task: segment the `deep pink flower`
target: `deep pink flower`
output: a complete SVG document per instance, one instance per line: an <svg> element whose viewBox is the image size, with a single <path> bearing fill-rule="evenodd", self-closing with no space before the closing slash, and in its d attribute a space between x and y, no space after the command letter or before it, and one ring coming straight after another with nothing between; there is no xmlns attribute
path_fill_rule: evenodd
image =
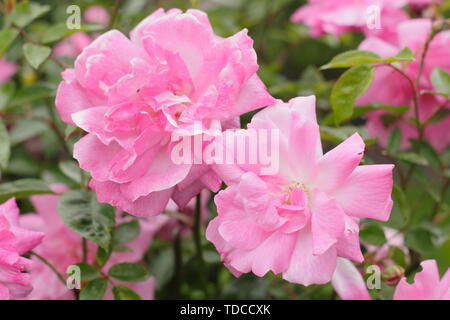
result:
<svg viewBox="0 0 450 320"><path fill-rule="evenodd" d="M28 214L21 216L21 223L31 229L45 232L45 237L41 244L35 248L35 252L42 256L54 266L61 274L65 275L69 266L82 262L82 237L71 230L64 224L57 211L59 195L36 195L31 197L31 201L38 214ZM67 288L50 268L39 259L34 256L32 258L33 264L29 270L34 289L27 298L34 300L75 299L73 291ZM125 245L130 251L113 253L103 270L106 274L111 266L118 263L140 261L148 248L154 234L159 226L148 222L144 220L140 220L141 231L138 237ZM124 285L136 291L144 299L153 299L154 278L152 277L141 283L126 283L117 281L113 283ZM88 240L88 252L87 263L93 263L98 246ZM57 184L51 186L52 190L58 194L66 192L68 188L63 185ZM111 284L103 299L112 299ZM117 218L120 223L124 221L119 214Z"/></svg>
<svg viewBox="0 0 450 320"><path fill-rule="evenodd" d="M207 239L214 243L225 265L236 275L250 271L261 277L269 271L282 274L285 280L305 285L328 283L335 271L337 256L361 262L364 258L359 248L359 218L370 218L387 221L392 207L391 193L393 165L370 165L358 166L363 156L365 145L360 136L356 133L335 148L323 155L315 112L315 96L293 98L289 103L279 103L256 114L249 125L247 130L272 129L279 130L279 172L275 175L260 175L261 165L218 166L217 170L224 173L224 180L230 186L215 197L219 216L211 221L207 229Z"/></svg>
<svg viewBox="0 0 450 320"><path fill-rule="evenodd" d="M236 126L239 114L274 103L274 99L269 95L256 73L258 66L252 40L244 30L228 38L222 38L214 34L206 14L196 10L188 10L185 14L176 8L165 13L161 8L142 21L131 33L131 40L116 30L105 33L88 46L76 60L74 69L68 69L63 74L64 81L60 84L56 99L56 105L62 119L69 124L76 125L89 133L75 145L74 156L79 162L81 168L90 172L93 178L89 185L96 191L99 201L107 202L137 216L146 216L158 214L163 211L171 196L181 208L196 194L206 187L217 191L221 182L206 165L176 164L171 160L171 152L175 144L171 140L172 134L182 128L194 134L200 134L211 128L226 128ZM202 122L201 132L193 132L193 124L198 121Z"/></svg>
<svg viewBox="0 0 450 320"><path fill-rule="evenodd" d="M413 102L413 91L409 82L398 72L387 66L378 66L376 70L373 83L364 95L358 99L357 105L368 105L378 103L391 106L410 106L409 110L399 120L390 123L383 120L383 116L388 113L384 110L378 110L368 114L367 130L374 137L378 137L381 145L386 146L388 137L393 128L400 127L402 134L402 148L409 148L409 138L417 138L417 130L410 118L414 117ZM413 19L400 24L397 29L395 42L392 44L377 38L368 38L361 43L359 49L373 51L384 57L395 56L403 47L408 47L416 53L416 60L402 69L414 82L418 75L421 54L425 42L431 31L431 21L427 19ZM436 91L431 84L430 75L433 69L437 67L450 71L450 61L448 57L450 45L450 31L445 31L438 34L431 43L426 57L420 82L419 91L428 90ZM450 124L450 117L446 117L440 121L428 125L425 130L424 136L437 150L444 150L450 142L450 131L446 129ZM420 118L422 122L426 121L443 106L443 100L439 97L428 94L421 94L419 98L420 108Z"/></svg>
<svg viewBox="0 0 450 320"><path fill-rule="evenodd" d="M17 65L13 63L9 62L5 59L4 58L0 58L0 84L7 82L11 77L17 70Z"/></svg>
<svg viewBox="0 0 450 320"><path fill-rule="evenodd" d="M13 198L0 205L0 300L18 299L27 296L33 288L30 282L29 274L23 272L30 269L31 260L20 256L35 248L42 240L44 234L24 229L19 222L19 211L14 198Z"/></svg>
<svg viewBox="0 0 450 320"><path fill-rule="evenodd" d="M308 4L297 9L290 19L294 22L300 22L305 24L310 28L311 36L318 37L327 34L338 36L346 32L362 31L367 35L375 35L387 40L391 39L396 26L399 22L407 20L408 18L402 7L406 4L406 0L309 0ZM379 28L368 28L368 22L372 23L370 18L374 13L370 12L369 8L375 5L380 8L380 23Z"/></svg>

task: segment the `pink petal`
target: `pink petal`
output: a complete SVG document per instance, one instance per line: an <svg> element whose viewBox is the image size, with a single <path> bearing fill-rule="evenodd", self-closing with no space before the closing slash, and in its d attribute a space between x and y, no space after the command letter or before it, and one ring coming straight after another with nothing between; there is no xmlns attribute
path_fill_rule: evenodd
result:
<svg viewBox="0 0 450 320"><path fill-rule="evenodd" d="M426 260L421 263L423 270L415 275L414 282L415 283L411 284L407 283L406 278L402 278L396 288L394 295L394 300L433 300L438 298L439 280L439 274L436 262L435 260Z"/></svg>
<svg viewBox="0 0 450 320"><path fill-rule="evenodd" d="M323 192L317 192L314 197L312 217L312 229L313 251L313 255L320 255L326 252L331 247L337 243L338 239L343 235L344 229L344 217L345 215L343 211L338 205L334 199L330 199Z"/></svg>
<svg viewBox="0 0 450 320"><path fill-rule="evenodd" d="M333 275L332 284L334 288L340 297L344 300L371 300L370 296L366 287L365 282L361 274L355 266L350 261L346 259L338 258L337 263L336 269Z"/></svg>
<svg viewBox="0 0 450 320"><path fill-rule="evenodd" d="M317 167L316 176L313 183L314 186L325 192L330 192L341 186L359 164L363 156L365 145L359 134L355 133L335 148L325 154L319 161Z"/></svg>
<svg viewBox="0 0 450 320"><path fill-rule="evenodd" d="M389 218L393 203L391 198L391 194L393 181L392 175L393 165L367 165L357 167L350 176L333 195L348 216L364 218L370 218L387 221Z"/></svg>
<svg viewBox="0 0 450 320"><path fill-rule="evenodd" d="M313 255L312 249L313 247L311 230L302 229L298 234L295 248L291 257L289 268L283 272L283 278L288 281L300 284L307 286L313 284L324 284L330 281L336 267L336 251L335 247L332 247L327 251L321 255Z"/></svg>

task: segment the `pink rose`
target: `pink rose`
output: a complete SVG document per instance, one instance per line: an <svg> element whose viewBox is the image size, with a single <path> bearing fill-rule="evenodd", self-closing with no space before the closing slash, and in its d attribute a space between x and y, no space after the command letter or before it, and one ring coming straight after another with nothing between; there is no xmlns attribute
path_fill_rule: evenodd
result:
<svg viewBox="0 0 450 320"><path fill-rule="evenodd" d="M67 227L63 222L58 213L57 208L60 195L68 190L64 185L56 184L50 186L57 195L36 195L31 197L31 201L38 214L27 214L20 217L21 223L31 229L41 231L46 235L41 244L35 248L35 252L43 257L57 269L61 274L65 275L68 267L82 261L82 237ZM33 265L29 268L31 279L34 289L27 298L33 300L70 300L75 298L73 291L68 289L51 269L36 257L32 256ZM107 274L109 268L118 263L140 261L146 252L158 227L144 220L140 220L141 231L137 238L124 245L131 251L113 253L102 271ZM145 281L137 283L126 283L115 280L114 285L124 285L134 290L145 300L153 299L154 278L151 277ZM88 240L88 252L87 263L93 263L98 246ZM103 299L113 299L111 283ZM117 216L118 222L124 222L125 218Z"/></svg>
<svg viewBox="0 0 450 320"><path fill-rule="evenodd" d="M109 14L107 10L101 6L92 6L88 8L87 8L85 12L84 13L84 19L86 22L98 24L105 27L108 26L109 22L110 22L110 18Z"/></svg>
<svg viewBox="0 0 450 320"><path fill-rule="evenodd" d="M409 138L417 138L417 130L415 125L408 119L414 117L413 102L413 92L409 82L398 72L387 66L380 66L376 68L374 81L364 95L358 99L357 105L367 105L378 103L393 106L411 106L409 110L397 121L390 123L383 122L383 117L387 112L383 110L377 110L368 114L367 130L374 137L378 137L381 145L385 147L390 133L396 127L400 128L402 135L402 148L409 148ZM416 60L411 63L403 69L404 73L410 77L413 81L417 78L423 46L431 31L431 21L427 19L414 19L402 23L397 27L395 43L389 43L378 38L368 38L361 43L359 49L373 51L383 57L395 56L403 47L408 47L416 53ZM437 67L450 71L450 61L448 57L450 45L450 31L445 31L438 34L431 43L425 60L419 88L419 91L428 90L435 90L431 84L430 75L433 69ZM423 136L439 151L445 149L450 142L450 131L446 129L450 124L450 118L446 117L440 121L427 126ZM430 118L443 104L442 98L429 94L421 94L419 98L420 108L420 118L422 122Z"/></svg>
<svg viewBox="0 0 450 320"><path fill-rule="evenodd" d="M399 22L407 20L408 18L402 7L406 4L406 0L361 0L357 1L353 0L310 0L308 4L299 8L294 13L290 19L294 22L300 22L305 24L310 28L311 36L318 37L327 34L338 36L346 32L352 32L359 31L363 32L367 35L376 35L387 40L391 39L396 26ZM369 28L368 23L374 24L378 21L372 17L377 13L369 10L377 5L380 9L379 13L380 15L379 26L374 25L374 28Z"/></svg>
<svg viewBox="0 0 450 320"><path fill-rule="evenodd" d="M422 271L416 274L414 280L414 284L409 284L404 277L401 279L396 288L394 295L394 300L450 300L450 268L446 273L442 279L439 278L439 271L435 260L426 260L421 263Z"/></svg>
<svg viewBox="0 0 450 320"><path fill-rule="evenodd" d="M88 46L92 41L91 37L87 34L82 32L78 32L69 36L61 41L55 45L53 52L53 57L60 57L64 56L65 57L74 58L78 56L86 46Z"/></svg>
<svg viewBox="0 0 450 320"><path fill-rule="evenodd" d="M215 199L219 215L208 224L206 236L216 247L225 265L236 275L249 272L262 276L269 271L283 274L283 278L291 282L305 285L329 283L336 268L337 257L348 258L359 262L363 261L358 235L360 218L369 218L388 221L392 206L391 194L393 165L370 165L358 166L363 156L365 145L360 136L355 134L326 154L322 153L319 128L315 113L315 96L293 98L289 103L279 102L255 115L247 130L279 130L279 172L274 175L261 175L261 165L217 166L218 172L222 172L229 187L219 192Z"/></svg>
<svg viewBox="0 0 450 320"><path fill-rule="evenodd" d="M116 30L109 31L98 38L82 52L75 62L75 68L66 70L63 74L64 81L59 86L56 99L56 106L62 118L66 123L77 126L89 133L75 145L74 155L82 169L90 172L93 178L89 185L96 191L99 201L109 203L137 216L156 215L163 211L171 197L182 207L205 187L217 191L221 182L208 166L203 164L175 164L170 157L175 144L171 140L173 133L185 129L193 135L198 135L212 128L223 129L237 125L238 116L249 111L269 105L274 101L257 75L258 66L252 40L244 30L228 38L222 38L214 34L206 14L197 10L188 10L185 14L176 8L165 13L161 8L142 21L131 33L131 40ZM200 131L193 131L194 121L202 124Z"/></svg>
<svg viewBox="0 0 450 320"><path fill-rule="evenodd" d="M8 81L14 74L17 70L17 65L13 63L9 62L5 59L4 58L0 58L0 84L2 84Z"/></svg>
<svg viewBox="0 0 450 320"><path fill-rule="evenodd" d="M31 266L31 260L20 256L35 248L41 242L44 235L43 233L31 231L22 227L19 221L19 211L14 198L13 198L0 205L0 300L20 299L28 295L33 288L31 283L29 274L23 272L29 270Z"/></svg>
<svg viewBox="0 0 450 320"><path fill-rule="evenodd" d="M439 278L439 272L435 260L426 260L421 263L422 271L417 273L412 284L408 283L405 277L402 277L395 290L393 300L450 300L450 268L441 280ZM341 260L338 264L332 283L334 288L340 297L344 300L366 300L370 298L364 279L356 267L349 260Z"/></svg>

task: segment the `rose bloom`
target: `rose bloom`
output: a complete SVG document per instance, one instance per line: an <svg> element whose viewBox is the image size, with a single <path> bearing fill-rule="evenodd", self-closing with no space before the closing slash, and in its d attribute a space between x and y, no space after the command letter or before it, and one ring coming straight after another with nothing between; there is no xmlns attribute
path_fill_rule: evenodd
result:
<svg viewBox="0 0 450 320"><path fill-rule="evenodd" d="M30 197L31 201L37 212L23 215L20 218L21 223L30 229L42 231L46 235L41 244L35 248L35 252L46 259L49 263L57 269L60 274L65 275L69 266L74 265L83 261L82 237L67 227L59 216L57 208L60 195L68 190L66 186L59 184L55 184L50 186L55 194L49 195L37 195ZM68 288L46 264L36 257L32 256L33 265L29 269L32 284L34 289L27 298L31 300L68 300L75 299L74 291ZM139 236L125 245L131 251L119 252L113 252L107 264L101 270L106 274L111 266L118 263L140 261L143 257L150 244L151 239L159 226L143 220L139 222L141 229ZM151 277L145 281L136 283L130 283L114 280L114 285L124 285L137 292L145 300L153 299L155 278ZM93 264L97 250L97 245L88 241L88 251L87 262ZM110 283L103 299L113 299L112 286ZM117 220L123 223L123 219L118 215Z"/></svg>
<svg viewBox="0 0 450 320"><path fill-rule="evenodd" d="M371 85L364 95L358 99L357 105L369 105L377 103L392 106L410 106L409 110L396 121L386 123L383 118L388 112L384 110L377 110L367 115L368 121L366 125L369 132L373 137L378 137L381 145L386 146L389 135L397 126L402 132L402 148L409 148L409 138L417 138L417 129L414 123L408 119L415 116L413 108L413 91L409 82L398 72L388 66L377 66L375 73L375 77ZM391 44L378 38L368 38L361 43L359 49L372 51L383 57L395 56L403 47L408 47L416 53L415 60L402 69L414 82L418 75L419 68L423 46L431 31L431 21L427 19L414 19L402 23L398 26L395 44ZM419 86L419 91L427 90L436 91L431 82L430 75L434 68L439 67L450 72L450 61L447 57L450 53L450 31L445 31L437 34L431 43L426 56ZM450 116L427 125L424 132L424 138L440 151L446 148L450 141L450 132L447 128L450 124ZM419 98L420 110L420 118L423 123L444 106L445 101L440 97L429 94L420 94Z"/></svg>
<svg viewBox="0 0 450 320"><path fill-rule="evenodd" d="M10 80L10 79L14 74L17 70L17 65L13 63L9 62L5 59L4 58L0 58L0 84L2 84Z"/></svg>
<svg viewBox="0 0 450 320"><path fill-rule="evenodd" d="M247 130L279 130L279 173L274 175L261 175L261 164L216 167L229 187L219 192L215 198L218 216L209 223L206 234L207 239L213 243L220 254L225 265L237 276L243 273L251 272L261 277L269 271L283 274L283 278L291 282L305 285L326 283L330 281L336 267L337 256L363 262L358 235L360 218L369 218L388 221L392 206L391 194L393 165L370 165L358 166L363 156L365 145L359 134L354 134L331 151L323 154L315 111L315 96L293 98L288 104L281 102L256 114L249 125Z"/></svg>
<svg viewBox="0 0 450 320"><path fill-rule="evenodd" d="M414 277L414 282L410 285L404 276L395 288L393 300L450 300L450 269L448 269L443 278L440 280L437 265L435 260L426 260L421 263L422 271L418 272ZM371 299L362 276L356 268L350 261L343 259L339 263L333 278L333 286L340 297L344 300L366 300Z"/></svg>
<svg viewBox="0 0 450 320"><path fill-rule="evenodd" d="M44 235L43 233L31 231L22 227L19 221L19 211L14 198L13 198L0 205L0 300L20 299L28 295L32 291L33 287L30 281L30 275L23 271L28 271L31 267L31 260L20 256L35 248L41 242Z"/></svg>
<svg viewBox="0 0 450 320"><path fill-rule="evenodd" d="M55 57L65 57L74 58L78 56L86 46L88 46L92 41L91 37L87 34L82 32L78 32L69 36L61 41L55 45L52 55Z"/></svg>
<svg viewBox="0 0 450 320"><path fill-rule="evenodd" d="M108 12L104 7L100 6L90 6L85 10L84 15L84 19L86 22L98 24L104 27L107 27L110 21L110 17Z"/></svg>
<svg viewBox="0 0 450 320"><path fill-rule="evenodd" d="M399 23L408 19L408 15L401 9L406 4L407 0L309 0L309 3L301 7L295 11L291 18L292 22L300 22L306 24L310 29L312 37L318 37L327 34L338 36L346 32L354 32L358 31L362 32L366 35L375 35L389 41L394 36L395 26ZM369 22L374 24L377 22L372 18L377 12L368 10L373 6L378 6L380 9L380 23L379 27L371 28L367 27Z"/></svg>
<svg viewBox="0 0 450 320"><path fill-rule="evenodd" d="M213 128L225 129L239 126L239 115L270 104L274 101L257 75L258 66L252 40L244 30L228 38L223 38L214 34L206 14L197 10L188 10L185 14L176 8L165 13L161 8L145 19L132 31L129 39L115 29L102 35L89 45L75 61L75 68L66 70L57 92L56 106L64 122L79 127L89 133L74 146L74 157L78 160L80 167L91 173L92 179L89 185L96 191L99 201L109 203L137 216L156 215L163 211L171 197L180 207L184 207L193 197L206 187L214 191L220 188L221 181L206 164L175 164L170 157L175 144L171 139L173 133L183 129L193 135L199 135ZM201 122L200 130L193 131L194 123Z"/></svg>

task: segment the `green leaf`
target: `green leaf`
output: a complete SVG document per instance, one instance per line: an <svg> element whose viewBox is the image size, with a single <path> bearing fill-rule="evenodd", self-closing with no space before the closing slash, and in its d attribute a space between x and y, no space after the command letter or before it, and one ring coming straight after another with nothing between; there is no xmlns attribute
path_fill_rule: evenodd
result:
<svg viewBox="0 0 450 320"><path fill-rule="evenodd" d="M357 50L351 50L342 53L336 56L327 64L321 67L320 69L341 68L351 67L369 64L379 62L382 58L377 54L371 51Z"/></svg>
<svg viewBox="0 0 450 320"><path fill-rule="evenodd" d="M413 164L423 166L427 166L428 164L428 160L423 156L416 153L410 152L403 152L397 154L397 157L402 160Z"/></svg>
<svg viewBox="0 0 450 320"><path fill-rule="evenodd" d="M58 41L75 32L72 30L68 29L66 24L64 23L60 23L51 26L44 31L41 38L41 43L46 44L47 44Z"/></svg>
<svg viewBox="0 0 450 320"><path fill-rule="evenodd" d="M119 280L127 282L139 282L144 281L149 278L150 274L142 265L134 263L121 263L113 266L108 270L108 275Z"/></svg>
<svg viewBox="0 0 450 320"><path fill-rule="evenodd" d="M26 198L32 195L39 194L48 194L53 192L50 189L47 184L40 180L34 179L23 179L10 182L0 184L0 202L4 202L10 198L15 197L18 199Z"/></svg>
<svg viewBox="0 0 450 320"><path fill-rule="evenodd" d="M80 292L80 300L101 300L103 297L107 289L108 285L108 280L104 278L98 278L89 282L85 288Z"/></svg>
<svg viewBox="0 0 450 320"><path fill-rule="evenodd" d="M408 47L406 47L404 48L394 57L400 60L413 60L415 56L414 52Z"/></svg>
<svg viewBox="0 0 450 320"><path fill-rule="evenodd" d="M90 281L95 279L99 277L100 275L100 271L96 269L92 266L86 263L82 262L77 264L76 264L80 269L81 281Z"/></svg>
<svg viewBox="0 0 450 320"><path fill-rule="evenodd" d="M63 174L70 178L74 181L80 183L81 181L81 170L75 161L69 160L65 160L67 161L61 161L58 165L59 168Z"/></svg>
<svg viewBox="0 0 450 320"><path fill-rule="evenodd" d="M51 86L47 84L37 83L17 90L10 102L8 104L9 107L21 106L27 103L33 102L33 101L42 99L54 96L56 88Z"/></svg>
<svg viewBox="0 0 450 320"><path fill-rule="evenodd" d="M113 237L113 243L116 244L122 244L130 242L138 236L140 231L140 226L138 221L134 219L128 222L125 222L121 224L114 230Z"/></svg>
<svg viewBox="0 0 450 320"><path fill-rule="evenodd" d="M441 68L434 68L432 72L430 78L433 85L439 92L448 95L450 95L450 74L445 70Z"/></svg>
<svg viewBox="0 0 450 320"><path fill-rule="evenodd" d="M339 124L343 121L351 118L353 113L354 103L358 97L362 95L369 87L374 77L374 68L366 65L361 65L350 69L343 73L334 86L331 95L331 103L334 114L335 123Z"/></svg>
<svg viewBox="0 0 450 320"><path fill-rule="evenodd" d="M407 247L415 250L423 255L427 255L433 251L434 247L431 236L431 234L429 231L422 228L415 229L409 230L405 233L405 243Z"/></svg>
<svg viewBox="0 0 450 320"><path fill-rule="evenodd" d="M410 140L414 147L417 147L417 149L420 149L420 154L424 156L427 160L429 165L436 169L437 170L439 170L441 166L441 162L439 153L433 148L430 143L424 140L419 141L418 139L410 139Z"/></svg>
<svg viewBox="0 0 450 320"><path fill-rule="evenodd" d="M65 224L71 229L79 234L83 237L96 243L105 249L109 247L111 239L111 232L115 222L114 208L110 205L98 202L94 193L89 191L70 191L61 196L58 206L58 211Z"/></svg>
<svg viewBox="0 0 450 320"><path fill-rule="evenodd" d="M405 254L399 247L394 246L390 246L389 251L389 255L394 262L398 265L406 269L407 265Z"/></svg>
<svg viewBox="0 0 450 320"><path fill-rule="evenodd" d="M10 137L11 145L14 146L23 142L31 138L35 137L49 129L48 128L45 123L37 120L29 119L21 119L16 122L14 127L10 130Z"/></svg>
<svg viewBox="0 0 450 320"><path fill-rule="evenodd" d="M111 255L112 251L110 246L109 248L105 249L101 247L98 247L96 256L95 260L95 264L99 266L99 267L103 267L106 263Z"/></svg>
<svg viewBox="0 0 450 320"><path fill-rule="evenodd" d="M401 132L399 128L395 128L391 133L388 138L387 146L387 150L388 154L394 155L400 148L402 136L401 137Z"/></svg>
<svg viewBox="0 0 450 320"><path fill-rule="evenodd" d="M450 114L450 109L446 108L442 108L437 112L430 118L427 121L428 124L431 124L439 122L447 118Z"/></svg>
<svg viewBox="0 0 450 320"><path fill-rule="evenodd" d="M37 45L29 43L27 43L23 45L23 51L24 55L27 60L33 67L33 68L38 69L41 64L48 58L51 53L51 48L46 46Z"/></svg>
<svg viewBox="0 0 450 320"><path fill-rule="evenodd" d="M10 100L14 93L15 89L15 83L12 81L0 85L0 111L2 111Z"/></svg>
<svg viewBox="0 0 450 320"><path fill-rule="evenodd" d="M343 68L351 67L384 63L391 63L409 61L414 61L414 53L410 49L406 47L399 52L395 57L382 58L377 54L373 52L369 51L361 50L352 50L344 52L336 56L327 64L321 67L320 69Z"/></svg>
<svg viewBox="0 0 450 320"><path fill-rule="evenodd" d="M33 2L24 1L20 3L16 6L14 11L12 15L12 20L15 25L21 28L23 28L29 24L34 20L39 17L50 11L51 7L48 5L43 5Z"/></svg>
<svg viewBox="0 0 450 320"><path fill-rule="evenodd" d="M6 52L18 34L18 31L13 29L6 29L0 31L0 57Z"/></svg>
<svg viewBox="0 0 450 320"><path fill-rule="evenodd" d="M6 127L1 118L0 119L0 169L4 169L7 168L10 156L10 141L8 132Z"/></svg>
<svg viewBox="0 0 450 320"><path fill-rule="evenodd" d="M392 195L395 205L397 205L403 218L403 223L406 223L405 224L409 221L410 217L410 211L408 203L406 200L406 197L402 189L400 188L396 185L393 185Z"/></svg>
<svg viewBox="0 0 450 320"><path fill-rule="evenodd" d="M373 245L380 246L384 244L387 241L384 232L379 225L375 224L367 224L361 229L360 234L361 238L366 242Z"/></svg>
<svg viewBox="0 0 450 320"><path fill-rule="evenodd" d="M113 288L113 293L115 300L141 300L141 298L136 292L129 288L124 286L119 285L114 287Z"/></svg>

